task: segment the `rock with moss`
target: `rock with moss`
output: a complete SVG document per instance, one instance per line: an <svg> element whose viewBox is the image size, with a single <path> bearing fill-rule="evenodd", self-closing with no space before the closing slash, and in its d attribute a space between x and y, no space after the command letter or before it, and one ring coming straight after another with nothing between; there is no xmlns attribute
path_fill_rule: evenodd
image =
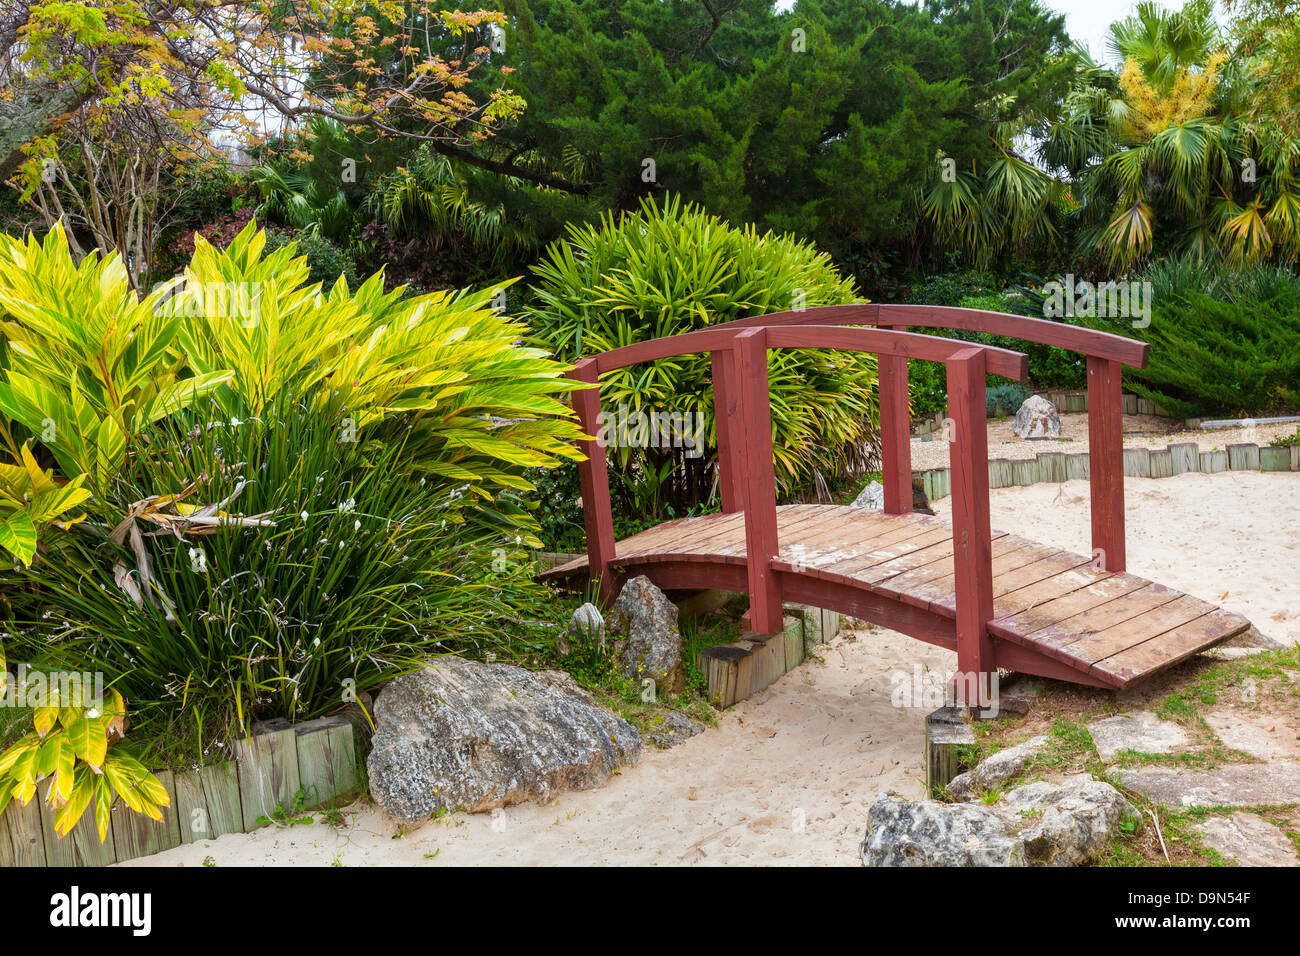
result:
<svg viewBox="0 0 1300 956"><path fill-rule="evenodd" d="M607 633L614 642L614 651L619 670L625 676L639 683L647 679L653 680L659 693L673 693L681 691L685 685L685 671L682 658L682 640L678 627L678 609L646 576L637 576L628 581L621 590L611 609L606 622Z"/></svg>
<svg viewBox="0 0 1300 956"><path fill-rule="evenodd" d="M561 791L599 788L622 767L637 763L645 746L636 730L626 721L599 706L591 695L561 671L531 672L515 666L445 657L415 672L397 678L381 691L375 703L376 730L367 764L371 793L378 804L401 822L417 823L442 810L482 811L534 799L544 801Z"/></svg>
<svg viewBox="0 0 1300 956"><path fill-rule="evenodd" d="M949 792L956 800L973 800L983 792L995 790L1019 773L1031 759L1039 753L1048 739L1045 735L1032 738L1020 744L1000 751L983 760L973 769L958 775L949 783Z"/></svg>

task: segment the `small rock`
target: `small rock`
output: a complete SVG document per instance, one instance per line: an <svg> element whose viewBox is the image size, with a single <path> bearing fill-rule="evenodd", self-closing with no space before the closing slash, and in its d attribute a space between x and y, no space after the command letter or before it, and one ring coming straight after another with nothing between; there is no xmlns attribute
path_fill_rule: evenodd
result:
<svg viewBox="0 0 1300 956"><path fill-rule="evenodd" d="M1092 861L1124 820L1136 818L1136 811L1115 788L1103 782L1089 779L1056 784L1040 782L1011 790L997 804L946 804L931 800L912 802L889 796L879 797L870 810L868 828L859 850L867 866L1073 866Z"/></svg>
<svg viewBox="0 0 1300 956"><path fill-rule="evenodd" d="M576 646L595 643L603 653L605 646L605 621L596 606L588 602L575 610L564 632L557 641L557 649L561 655L569 655Z"/></svg>
<svg viewBox="0 0 1300 956"><path fill-rule="evenodd" d="M652 722L646 738L661 749L670 748L704 731L704 725L677 711L666 710Z"/></svg>
<svg viewBox="0 0 1300 956"><path fill-rule="evenodd" d="M1300 866L1300 859L1290 838L1282 830L1253 813L1238 812L1226 817L1214 817L1198 825L1207 846L1224 856L1235 860L1238 866L1255 867Z"/></svg>
<svg viewBox="0 0 1300 956"><path fill-rule="evenodd" d="M976 767L955 777L949 784L949 792L958 800L974 800L981 792L997 788L1020 772L1029 761L1040 752L1047 739L1043 734L1001 751L980 762Z"/></svg>
<svg viewBox="0 0 1300 956"><path fill-rule="evenodd" d="M884 489L881 483L873 480L865 486L852 503L853 507L875 510L881 510L883 506Z"/></svg>
<svg viewBox="0 0 1300 956"><path fill-rule="evenodd" d="M1045 397L1034 395L1025 400L1017 412L1013 424L1013 430L1016 435L1024 439L1060 438L1060 421L1057 409Z"/></svg>
<svg viewBox="0 0 1300 956"><path fill-rule="evenodd" d="M678 609L645 575L631 578L624 586L611 609L606 625L609 635L615 638L614 650L622 673L633 680L652 679L660 692L676 693L685 687L685 674L681 654L682 639L677 625Z"/></svg>
<svg viewBox="0 0 1300 956"><path fill-rule="evenodd" d="M1131 750L1142 753L1159 754L1169 753L1189 742L1188 736L1180 726L1172 722L1160 720L1154 713L1144 711L1132 714L1125 714L1093 722L1087 725L1102 760L1108 762L1114 760L1122 750Z"/></svg>
<svg viewBox="0 0 1300 956"><path fill-rule="evenodd" d="M600 786L622 766L637 763L644 745L632 725L602 708L565 673L552 671L535 673L507 664L491 664L444 656L420 670L396 678L379 693L375 707L376 730L367 766L372 797L387 811L402 822L416 823L443 809L487 810L531 799L546 800L563 789L589 789Z"/></svg>

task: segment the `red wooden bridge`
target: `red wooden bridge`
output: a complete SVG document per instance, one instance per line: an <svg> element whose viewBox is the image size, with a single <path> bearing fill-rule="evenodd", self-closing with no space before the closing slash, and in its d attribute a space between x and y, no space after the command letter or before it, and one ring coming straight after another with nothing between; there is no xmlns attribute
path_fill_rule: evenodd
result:
<svg viewBox="0 0 1300 956"><path fill-rule="evenodd" d="M1121 366L1145 367L1148 345L1128 338L1044 320L978 310L908 305L866 304L824 307L739 320L695 332L637 343L580 360L570 377L595 386L604 372L673 356L709 352L713 377L722 512L665 523L621 541L614 541L605 454L594 440L583 443L588 460L579 467L589 554L545 573L548 579L592 578L609 601L625 577L643 573L663 589L721 589L749 592L751 627L762 634L781 630L783 600L845 612L957 652L959 673L984 676L1002 668L1105 688L1121 688L1249 628L1246 618L1126 572L1121 415ZM910 327L973 330L1064 348L1087 357L1092 555L1073 554L990 528L985 373L1023 381L1028 358L1020 352L905 331ZM883 512L838 505L776 505L768 379L768 349L839 349L877 354L884 495ZM950 403L952 524L913 512L907 360L944 362ZM574 392L574 406L586 434L598 434L599 389Z"/></svg>

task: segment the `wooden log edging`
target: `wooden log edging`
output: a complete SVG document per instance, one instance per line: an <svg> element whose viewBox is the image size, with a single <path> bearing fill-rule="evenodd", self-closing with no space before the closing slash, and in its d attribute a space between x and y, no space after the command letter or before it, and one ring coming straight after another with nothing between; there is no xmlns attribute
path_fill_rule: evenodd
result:
<svg viewBox="0 0 1300 956"><path fill-rule="evenodd" d="M1047 398L1059 412L1072 413L1082 413L1088 410L1088 397L1086 391L1070 391L1053 389L1032 392ZM944 421L948 416L947 410L937 410L910 422L911 437L926 440L942 430ZM1169 418L1174 417L1161 407L1132 393L1121 393L1122 415L1148 414Z"/></svg>
<svg viewBox="0 0 1300 956"><path fill-rule="evenodd" d="M1128 447L1124 448L1124 473L1126 477L1166 478L1189 472L1214 473L1223 471L1300 472L1300 446L1262 446L1246 444L1233 444L1222 450L1200 451L1197 443L1178 443L1159 449ZM988 461L990 489L1071 480L1088 480L1090 472L1089 453L1042 452L1033 459L992 459ZM919 482L931 502L949 495L948 467L913 472L914 485Z"/></svg>
<svg viewBox="0 0 1300 956"><path fill-rule="evenodd" d="M739 641L706 648L698 654L697 665L707 678L709 702L722 711L762 690L804 661L809 653L808 645L826 642L840 630L841 618L840 613L802 605L786 605L782 631L775 634L746 633Z"/></svg>
<svg viewBox="0 0 1300 956"><path fill-rule="evenodd" d="M107 841L100 844L92 810L88 811L70 833L61 839L54 833L53 816L40 793L24 807L13 800L0 815L0 866L105 866L231 833L249 832L274 823L277 812L290 813L301 791L303 795L300 811L333 806L356 793L359 783L353 727L345 717L331 716L294 725L284 724L236 743L236 760L180 772L155 771L172 800L158 823L128 809L120 799L113 804Z"/></svg>

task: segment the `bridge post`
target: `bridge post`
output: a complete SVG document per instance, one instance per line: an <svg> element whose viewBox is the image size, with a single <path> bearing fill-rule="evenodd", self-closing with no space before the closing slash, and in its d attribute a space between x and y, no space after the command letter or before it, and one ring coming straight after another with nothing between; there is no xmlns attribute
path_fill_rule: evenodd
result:
<svg viewBox="0 0 1300 956"><path fill-rule="evenodd" d="M883 512L890 514L905 514L913 512L913 496L911 466L907 358L903 356L878 354L878 383L882 457L882 473L884 489ZM882 326L886 330L895 330L894 326Z"/></svg>
<svg viewBox="0 0 1300 956"><path fill-rule="evenodd" d="M735 350L718 350L711 353L711 361L718 454L718 480L723 513L733 513L743 510L743 482L740 455L742 448L743 429L740 421L735 382Z"/></svg>
<svg viewBox="0 0 1300 956"><path fill-rule="evenodd" d="M607 606L615 599L615 577L611 565L616 553L605 451L599 442L601 407L598 387L574 391L573 404L582 431L597 440L579 441L579 447L587 458L578 464L588 552L588 569L592 580L598 582L600 596ZM596 360L589 358L579 362L567 374L569 378L594 385L598 383L598 368Z"/></svg>
<svg viewBox="0 0 1300 956"><path fill-rule="evenodd" d="M1093 556L1106 572L1124 572L1126 567L1122 417L1121 364L1116 361L1087 356L1088 396L1090 506Z"/></svg>
<svg viewBox="0 0 1300 956"><path fill-rule="evenodd" d="M743 482L743 497L748 585L750 597L750 626L758 633L779 633L783 628L783 614L780 584L770 564L779 551L777 526L766 333L765 328L754 328L736 335L734 356L740 408Z"/></svg>
<svg viewBox="0 0 1300 956"><path fill-rule="evenodd" d="M959 350L946 364L949 415L953 418L950 449L955 580L955 599L958 671L967 688L974 684L979 701L965 700L966 706L986 706L991 702L983 699L991 686L996 667L994 648L987 627L994 615L990 524L984 352L977 348Z"/></svg>

